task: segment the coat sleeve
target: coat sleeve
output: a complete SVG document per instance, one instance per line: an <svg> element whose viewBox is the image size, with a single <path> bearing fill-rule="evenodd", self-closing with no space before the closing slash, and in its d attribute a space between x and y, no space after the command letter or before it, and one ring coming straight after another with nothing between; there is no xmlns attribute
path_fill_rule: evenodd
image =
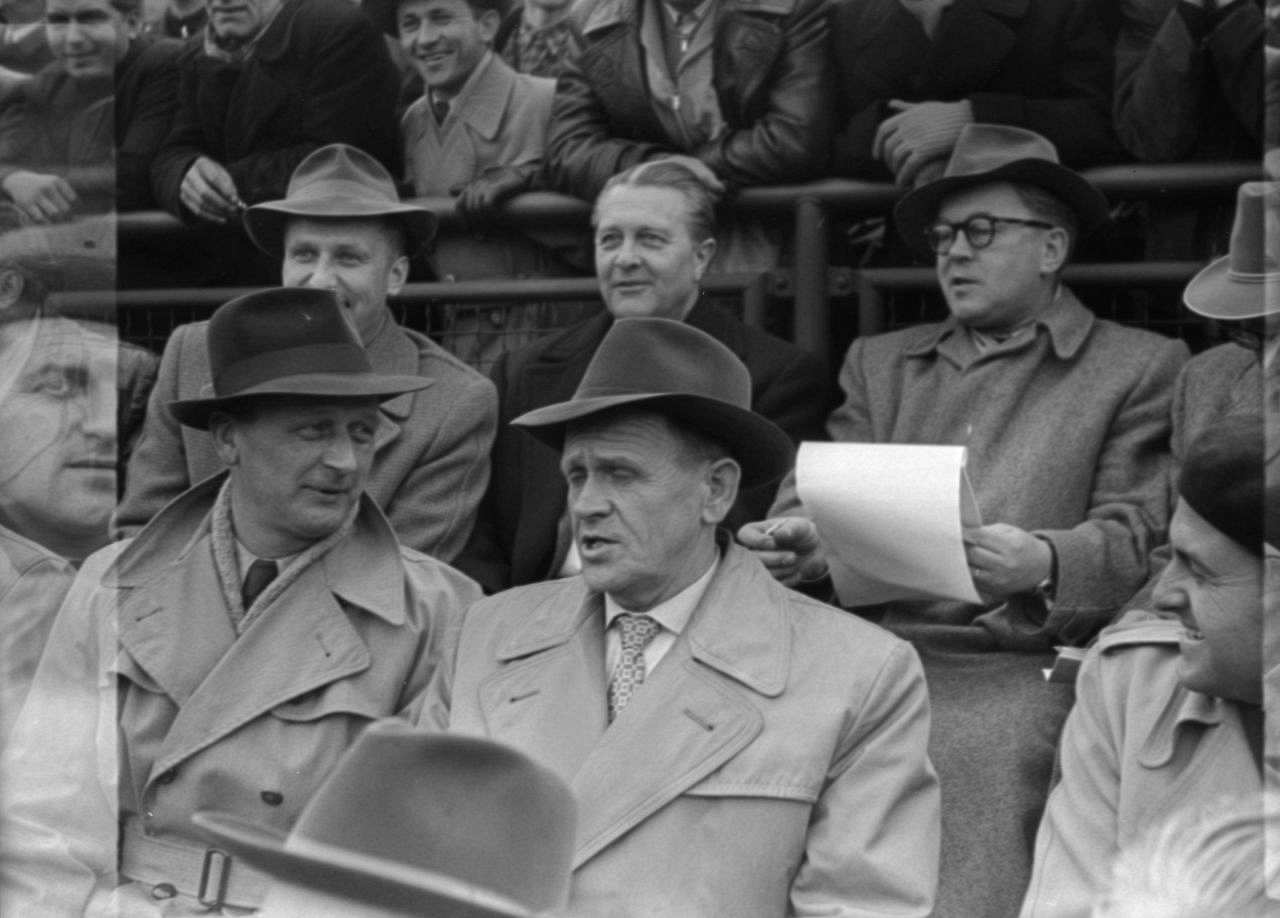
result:
<svg viewBox="0 0 1280 918"><path fill-rule="evenodd" d="M1013 615L1010 634L1003 636L1017 646L1025 637L1082 643L1108 622L1149 576L1148 559L1152 549L1164 541L1169 517L1169 447L1170 403L1177 374L1188 357L1184 343L1166 339L1150 357L1124 402L1119 406L1098 459L1089 506L1084 521L1070 529L1036 531L1053 545L1057 561L1057 579L1053 602L1041 626L1028 628ZM995 628L998 640L1002 629Z"/></svg>
<svg viewBox="0 0 1280 918"><path fill-rule="evenodd" d="M494 439L497 416L497 397L492 383L481 375L467 374L463 385L440 400L437 406L440 416L437 432L386 508L387 515L402 542L446 562L452 562L466 544L490 476L490 450Z"/></svg>
<svg viewBox="0 0 1280 918"><path fill-rule="evenodd" d="M189 41L184 47L176 63L177 73L177 90L172 122L151 163L150 174L152 195L157 204L166 211L180 218L189 219L192 215L181 205L180 192L182 180L193 162L201 155L206 155L204 134L198 104L199 71L196 46Z"/></svg>
<svg viewBox="0 0 1280 918"><path fill-rule="evenodd" d="M149 521L163 506L191 485L180 426L168 411L168 404L179 397L179 383L183 350L187 346L188 326L178 326L169 337L149 396L141 432L127 464L124 494L113 516L111 529L114 537L131 536Z"/></svg>
<svg viewBox="0 0 1280 918"><path fill-rule="evenodd" d="M1130 0L1128 16L1117 43L1114 112L1116 130L1123 145L1137 158L1150 161L1172 161L1188 155L1196 143L1206 116L1202 109L1205 85L1212 78L1222 88L1237 120L1255 137L1262 137L1262 50L1265 28L1262 10L1251 0L1233 3L1224 17L1206 23L1207 35L1194 34L1178 3L1159 0Z"/></svg>
<svg viewBox="0 0 1280 918"><path fill-rule="evenodd" d="M1093 895L1104 885L1118 845L1118 804L1120 775L1121 723L1117 722L1107 704L1107 688L1103 680L1103 660L1096 646L1083 663L1076 682L1076 703L1066 721L1059 747L1061 779L1051 792L1037 833L1032 874L1021 912L1022 918L1062 918L1088 915Z"/></svg>
<svg viewBox="0 0 1280 918"><path fill-rule="evenodd" d="M609 177L648 159L677 152L673 145L631 139L617 136L613 133L608 112L583 68L583 57L602 52L597 48L589 47L579 56L568 61L557 82L548 132L544 173L547 183L554 189L593 202Z"/></svg>
<svg viewBox="0 0 1280 918"><path fill-rule="evenodd" d="M140 66L145 62L145 69L137 83L137 95L130 118L116 151L116 206L118 211L142 210L154 206L150 183L151 165L172 123L177 104L178 67L177 56L180 47L164 41L144 51Z"/></svg>
<svg viewBox="0 0 1280 918"><path fill-rule="evenodd" d="M1115 57L1112 42L1103 25L1103 16L1096 0L1073 0L1061 46L1059 78L1053 92L1042 95L1021 95L1009 93L979 92L969 97L975 122L1013 125L1034 131L1054 142L1062 162L1077 167L1115 160L1121 154L1111 125L1110 101Z"/></svg>
<svg viewBox="0 0 1280 918"><path fill-rule="evenodd" d="M90 558L73 584L53 626L32 687L3 755L3 780L0 784L3 818L0 822L0 914L56 918L82 914L93 897L116 886L118 814L118 778L115 679L108 669L114 660L115 635L114 600L101 594L100 574L119 549L112 545Z"/></svg>
<svg viewBox="0 0 1280 918"><path fill-rule="evenodd" d="M937 881L940 846L940 797L937 779L928 755L930 709L922 668L913 648L898 641L885 659L871 689L843 735L809 825L804 859L792 883L789 916L926 916L932 909Z"/></svg>
<svg viewBox="0 0 1280 918"><path fill-rule="evenodd" d="M799 0L793 13L782 23L784 48L774 69L770 72L767 109L748 126L728 131L695 152L731 190L754 185L801 182L819 176L826 165L832 135L834 98L829 50L828 12L825 0Z"/></svg>

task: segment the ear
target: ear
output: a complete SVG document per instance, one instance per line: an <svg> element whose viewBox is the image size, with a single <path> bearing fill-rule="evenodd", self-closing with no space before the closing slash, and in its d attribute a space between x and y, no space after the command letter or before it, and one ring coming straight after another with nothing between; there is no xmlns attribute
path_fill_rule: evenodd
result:
<svg viewBox="0 0 1280 918"><path fill-rule="evenodd" d="M398 294L406 283L410 268L410 262L408 256L402 255L394 260L388 268L387 288L389 296Z"/></svg>
<svg viewBox="0 0 1280 918"><path fill-rule="evenodd" d="M1067 231L1061 227L1054 227L1044 232L1040 269L1041 275L1051 275L1056 274L1065 266L1070 248L1070 241Z"/></svg>
<svg viewBox="0 0 1280 918"><path fill-rule="evenodd" d="M233 420L230 415L223 412L215 412L210 416L208 428L217 454L224 465L231 467L238 464L238 449L236 443Z"/></svg>
<svg viewBox="0 0 1280 918"><path fill-rule="evenodd" d="M695 279L700 281L704 275L714 256L717 248L715 237L709 237L695 245L694 249L695 265Z"/></svg>
<svg viewBox="0 0 1280 918"><path fill-rule="evenodd" d="M501 14L496 10L490 9L485 11L476 19L480 36L486 46L492 47L502 20Z"/></svg>
<svg viewBox="0 0 1280 918"><path fill-rule="evenodd" d="M705 523L717 525L725 519L737 498L742 470L736 461L728 457L724 457L710 464L706 472L707 496L703 507L702 518Z"/></svg>
<svg viewBox="0 0 1280 918"><path fill-rule="evenodd" d="M0 316L20 303L25 286L25 280L21 272L12 268L0 268Z"/></svg>

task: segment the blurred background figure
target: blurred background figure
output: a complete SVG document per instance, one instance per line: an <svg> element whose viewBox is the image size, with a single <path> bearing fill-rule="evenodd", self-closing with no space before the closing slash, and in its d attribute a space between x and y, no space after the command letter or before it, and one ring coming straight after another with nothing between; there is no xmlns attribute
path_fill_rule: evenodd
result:
<svg viewBox="0 0 1280 918"><path fill-rule="evenodd" d="M48 223L76 215L153 207L148 170L170 123L176 100L176 60L180 44L139 33L141 0L46 0L44 30L55 60L19 89L0 117L0 190L28 223Z"/></svg>
<svg viewBox="0 0 1280 918"><path fill-rule="evenodd" d="M43 0L0 0L0 103L4 102L12 91L27 81L31 75L51 61L51 55L45 37L42 19L44 7Z"/></svg>
<svg viewBox="0 0 1280 918"><path fill-rule="evenodd" d="M517 4L504 19L495 41L495 46L504 60L517 71L543 77L558 77L580 52L584 41L577 20L572 14L574 5L571 0L527 0L521 4Z"/></svg>
<svg viewBox="0 0 1280 918"><path fill-rule="evenodd" d="M370 726L335 768L287 836L224 813L199 813L194 819L221 845L274 880L260 914L265 918L518 918L560 913L568 898L577 808L569 787L556 775L512 747L482 738L431 734L390 719Z"/></svg>

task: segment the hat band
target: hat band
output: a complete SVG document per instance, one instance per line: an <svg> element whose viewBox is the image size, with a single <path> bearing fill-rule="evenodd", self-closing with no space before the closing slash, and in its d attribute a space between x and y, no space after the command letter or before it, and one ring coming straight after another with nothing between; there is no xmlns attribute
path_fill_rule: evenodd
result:
<svg viewBox="0 0 1280 918"><path fill-rule="evenodd" d="M326 201L335 198L345 198L362 202L366 204L399 206L401 202L398 197L389 193L389 189L377 185L351 180L327 179L296 189L282 201L276 203L293 204L305 202Z"/></svg>
<svg viewBox="0 0 1280 918"><path fill-rule="evenodd" d="M373 372L366 353L359 345L347 343L329 343L308 345L263 353L237 361L223 369L214 377L214 393L220 398L233 396L247 389L284 377L319 373L341 375L369 375Z"/></svg>
<svg viewBox="0 0 1280 918"><path fill-rule="evenodd" d="M1262 273L1252 272L1244 272L1232 270L1228 270L1227 275L1229 279L1242 283L1249 284L1265 283L1266 282L1280 279L1280 272L1266 272Z"/></svg>

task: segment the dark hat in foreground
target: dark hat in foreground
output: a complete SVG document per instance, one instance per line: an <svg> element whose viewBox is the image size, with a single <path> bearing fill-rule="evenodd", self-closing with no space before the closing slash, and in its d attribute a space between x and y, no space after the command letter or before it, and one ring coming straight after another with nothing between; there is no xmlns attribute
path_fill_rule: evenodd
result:
<svg viewBox="0 0 1280 918"><path fill-rule="evenodd" d="M441 918L514 918L564 906L568 899L576 824L576 805L569 787L555 774L512 747L486 739L422 731L399 721L386 719L367 728L318 789L287 836L230 813L198 812L193 821L234 855L278 880L372 906Z"/></svg>
<svg viewBox="0 0 1280 918"><path fill-rule="evenodd" d="M387 219L399 222L406 234L408 252L412 254L426 245L435 235L437 221L434 215L420 206L401 202L393 178L378 160L353 145L337 143L319 148L302 160L291 175L284 199L259 203L249 208L244 215L245 230L256 245L270 255L278 257L282 254L285 229L289 219L297 217L320 219Z"/></svg>
<svg viewBox="0 0 1280 918"><path fill-rule="evenodd" d="M170 411L181 424L206 430L211 412L227 409L246 399L264 396L292 396L326 398L377 398L382 400L430 386L430 380L418 376L377 374L332 292L307 288L274 288L248 294L227 302L216 311L208 323L207 340L212 380L209 397L170 402Z"/></svg>
<svg viewBox="0 0 1280 918"><path fill-rule="evenodd" d="M1264 420L1260 414L1239 414L1226 417L1201 432L1190 446L1181 467L1178 488L1179 497L1210 525L1254 554L1261 555L1269 532L1274 539L1280 531L1280 500L1267 500L1264 472Z"/></svg>
<svg viewBox="0 0 1280 918"><path fill-rule="evenodd" d="M684 323L666 318L618 318L601 342L571 400L530 411L511 421L555 448L561 448L566 424L625 406L658 412L722 444L742 467L742 486L750 487L778 479L791 469L795 448L785 433L775 424L751 410L751 380L747 368L726 346L707 334Z"/></svg>
<svg viewBox="0 0 1280 918"><path fill-rule="evenodd" d="M1198 273L1189 283L1184 292L1184 304L1193 311L1210 319L1239 320L1260 317L1280 310L1280 182L1248 182L1238 189L1237 204L1228 255L1216 259Z"/></svg>
<svg viewBox="0 0 1280 918"><path fill-rule="evenodd" d="M934 220L944 199L957 192L980 185L1002 182L1038 187L1052 194L1074 211L1082 233L1095 229L1108 219L1108 208L1105 196L1079 174L1061 165L1054 144L1032 131L1006 125L970 124L962 129L942 176L905 195L895 207L895 221L901 235L908 244L921 253L934 257L925 240L925 233Z"/></svg>

